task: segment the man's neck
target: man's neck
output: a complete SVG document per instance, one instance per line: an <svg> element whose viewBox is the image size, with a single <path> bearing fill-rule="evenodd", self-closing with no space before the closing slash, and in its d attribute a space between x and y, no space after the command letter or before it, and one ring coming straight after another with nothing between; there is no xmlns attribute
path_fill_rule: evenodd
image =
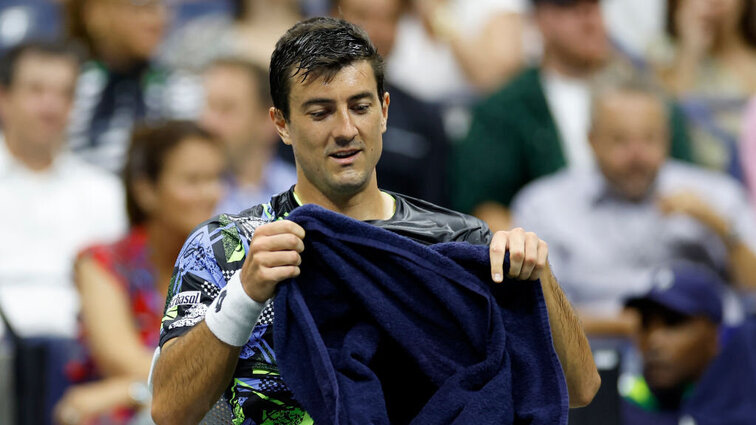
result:
<svg viewBox="0 0 756 425"><path fill-rule="evenodd" d="M21 163L26 167L35 172L42 172L47 170L52 167L54 161L55 155L52 149L38 149L30 148L28 144L17 139L7 132L4 137L6 146L11 156Z"/></svg>
<svg viewBox="0 0 756 425"><path fill-rule="evenodd" d="M393 215L395 207L393 197L380 191L377 186L375 176L366 188L353 195L340 197L327 195L316 188L300 179L294 188L295 194L302 204L312 203L333 211L362 221L367 220L387 220Z"/></svg>
<svg viewBox="0 0 756 425"><path fill-rule="evenodd" d="M571 63L565 60L563 60L553 53L545 52L541 64L541 68L544 74L551 73L574 79L585 79L590 77L598 70L599 66L591 66L584 64Z"/></svg>

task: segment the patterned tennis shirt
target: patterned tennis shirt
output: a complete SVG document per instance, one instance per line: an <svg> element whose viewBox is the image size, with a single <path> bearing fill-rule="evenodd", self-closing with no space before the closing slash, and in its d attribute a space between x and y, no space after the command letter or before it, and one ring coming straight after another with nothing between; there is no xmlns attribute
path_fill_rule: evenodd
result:
<svg viewBox="0 0 756 425"><path fill-rule="evenodd" d="M257 205L234 215L222 214L200 225L187 240L178 257L170 285L160 331L160 346L170 339L181 336L203 320L208 307L235 272L241 269L249 249L249 243L256 228L260 225L284 218L299 205L292 189L272 197L269 203ZM294 398L279 374L273 344L274 303L269 303L261 313L248 343L242 347L234 375L224 394L232 409L234 425L313 424L312 419ZM489 244L492 235L485 224L476 218L446 209L421 200L390 192L396 202L394 215L387 220L374 220L368 222L425 244L458 241L464 241L475 244Z"/></svg>

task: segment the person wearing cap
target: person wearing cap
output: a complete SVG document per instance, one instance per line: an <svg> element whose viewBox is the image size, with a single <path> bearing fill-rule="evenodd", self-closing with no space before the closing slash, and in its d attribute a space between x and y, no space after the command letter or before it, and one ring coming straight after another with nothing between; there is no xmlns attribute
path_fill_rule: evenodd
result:
<svg viewBox="0 0 756 425"><path fill-rule="evenodd" d="M602 16L600 2L596 0L532 0L535 23L543 38L543 56L539 66L525 69L505 86L476 107L467 137L460 143L453 157L455 161L452 176L452 202L455 209L470 213L484 220L494 230L510 228L510 203L516 193L529 182L564 168L588 169L596 162L587 138L590 121L590 83L605 76L632 72L632 66L618 54L613 53ZM684 159L691 157L680 109L672 107L669 119L672 139L671 152L673 157Z"/></svg>
<svg viewBox="0 0 756 425"><path fill-rule="evenodd" d="M698 382L718 354L719 348L719 327L722 321L722 283L714 272L703 266L691 264L682 264L660 269L653 276L651 289L645 294L627 299L625 306L639 314L641 324L636 334L638 347L642 358L642 376L624 377L620 383L620 390L623 396L623 425L641 424L676 425L687 415L687 403L694 393Z"/></svg>

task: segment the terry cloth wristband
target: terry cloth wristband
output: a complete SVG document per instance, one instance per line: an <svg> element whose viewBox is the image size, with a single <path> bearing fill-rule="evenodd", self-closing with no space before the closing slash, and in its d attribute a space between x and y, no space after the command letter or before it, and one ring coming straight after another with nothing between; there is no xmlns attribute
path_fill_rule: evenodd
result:
<svg viewBox="0 0 756 425"><path fill-rule="evenodd" d="M209 306L205 317L205 321L209 329L218 339L232 346L241 347L249 341L258 318L264 308L270 300L265 303L257 302L247 295L240 280L241 269L233 274L226 286Z"/></svg>

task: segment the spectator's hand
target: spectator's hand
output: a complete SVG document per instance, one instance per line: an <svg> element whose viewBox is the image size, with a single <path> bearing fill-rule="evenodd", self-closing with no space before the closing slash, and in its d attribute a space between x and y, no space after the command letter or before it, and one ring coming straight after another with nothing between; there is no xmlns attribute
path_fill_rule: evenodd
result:
<svg viewBox="0 0 756 425"><path fill-rule="evenodd" d="M257 302L264 302L273 296L277 284L286 279L298 276L300 272L299 266L301 262L300 254L304 249L304 241L305 231L300 225L288 220L281 220L259 226L255 231L250 244L249 253L242 268L240 278L246 293Z"/></svg>
<svg viewBox="0 0 756 425"><path fill-rule="evenodd" d="M541 273L546 266L548 257L548 245L534 233L525 231L521 228L516 228L510 231L499 231L494 234L490 246L490 255L492 279L496 282L501 282L503 278L503 265L505 254L508 250L510 260L509 277L521 280L535 280L540 278Z"/></svg>
<svg viewBox="0 0 756 425"><path fill-rule="evenodd" d="M450 13L447 0L413 0L414 8L420 17L427 32L432 36L440 40L447 40L453 37L456 33L454 16Z"/></svg>
<svg viewBox="0 0 756 425"><path fill-rule="evenodd" d="M712 48L716 31L716 18L710 2L706 0L689 0L680 3L678 13L677 11L675 24L678 31L680 46L684 54L691 55L699 59L703 57Z"/></svg>
<svg viewBox="0 0 756 425"><path fill-rule="evenodd" d="M660 197L657 201L659 207L663 214L667 215L674 214L681 214L689 216L697 220L710 228L723 238L728 234L730 229L728 223L705 202L699 196L692 192L684 191Z"/></svg>
<svg viewBox="0 0 756 425"><path fill-rule="evenodd" d="M53 420L56 425L74 425L90 423L99 416L119 407L133 407L133 402L129 395L130 380L123 378L114 378L70 387L53 409Z"/></svg>

